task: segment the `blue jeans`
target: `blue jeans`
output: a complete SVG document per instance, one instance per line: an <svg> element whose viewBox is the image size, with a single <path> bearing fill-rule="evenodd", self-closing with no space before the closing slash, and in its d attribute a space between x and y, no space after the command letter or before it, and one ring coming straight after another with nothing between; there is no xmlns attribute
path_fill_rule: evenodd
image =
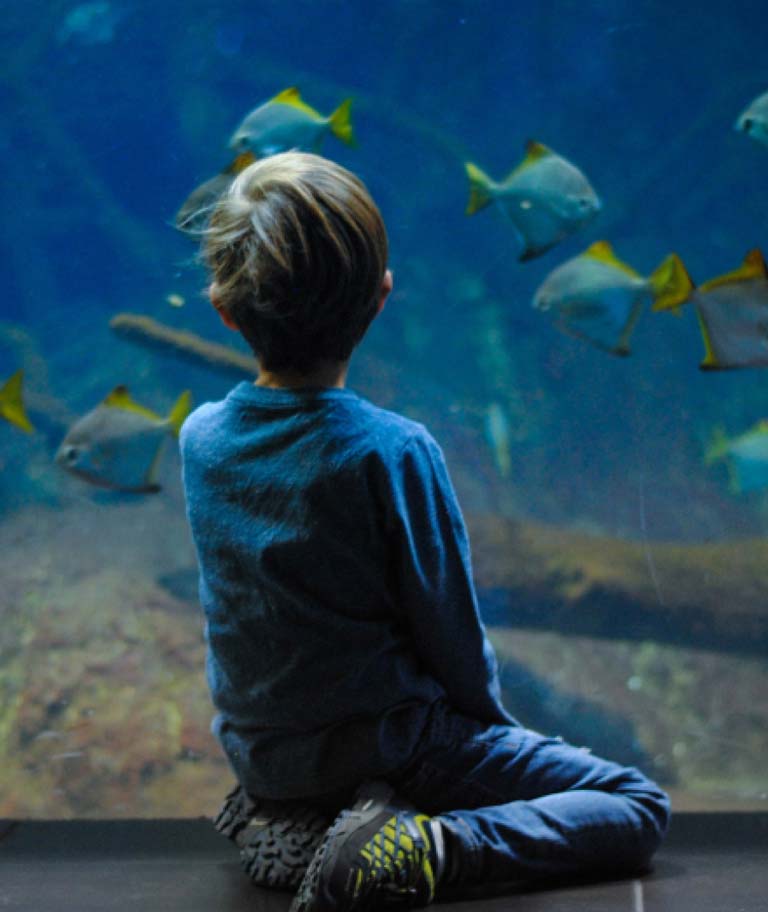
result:
<svg viewBox="0 0 768 912"><path fill-rule="evenodd" d="M599 875L630 875L644 870L667 830L670 808L666 794L636 769L600 759L587 751L516 725L489 725L457 714L441 701L434 706L418 756L404 769L387 777L399 794L424 812L439 818L444 830L452 874L450 887Z"/></svg>

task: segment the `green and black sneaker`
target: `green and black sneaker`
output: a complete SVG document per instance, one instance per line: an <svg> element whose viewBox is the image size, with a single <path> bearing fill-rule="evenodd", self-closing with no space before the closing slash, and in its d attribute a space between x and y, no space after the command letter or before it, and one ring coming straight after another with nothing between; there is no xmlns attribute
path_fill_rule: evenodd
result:
<svg viewBox="0 0 768 912"><path fill-rule="evenodd" d="M443 864L442 834L437 823L432 825L431 818L396 797L391 785L377 781L364 784L358 792L354 806L341 812L328 831L312 860L290 908L290 912L349 912L362 909L369 910L380 904L399 904L407 906L425 906L433 900L439 871Z"/></svg>

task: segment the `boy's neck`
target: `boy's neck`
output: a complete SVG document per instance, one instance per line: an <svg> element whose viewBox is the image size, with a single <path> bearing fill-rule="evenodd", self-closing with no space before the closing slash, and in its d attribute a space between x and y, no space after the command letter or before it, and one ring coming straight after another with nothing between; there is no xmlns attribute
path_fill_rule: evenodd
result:
<svg viewBox="0 0 768 912"><path fill-rule="evenodd" d="M329 362L316 370L308 373L301 373L294 371L269 371L260 366L258 376L255 382L256 386L271 388L287 388L320 387L344 388L348 369L349 361Z"/></svg>

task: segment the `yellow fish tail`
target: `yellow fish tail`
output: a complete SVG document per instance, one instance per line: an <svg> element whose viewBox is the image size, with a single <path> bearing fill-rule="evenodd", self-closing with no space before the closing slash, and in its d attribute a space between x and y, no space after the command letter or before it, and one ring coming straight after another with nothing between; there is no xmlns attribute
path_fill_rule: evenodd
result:
<svg viewBox="0 0 768 912"><path fill-rule="evenodd" d="M470 184L470 195L465 214L472 215L486 206L492 201L492 196L491 189L493 182L485 173L474 164L467 162L465 168Z"/></svg>
<svg viewBox="0 0 768 912"><path fill-rule="evenodd" d="M171 410L168 419L171 429L175 436L178 436L181 426L191 410L192 404L192 399L190 391L188 390L181 394Z"/></svg>
<svg viewBox="0 0 768 912"><path fill-rule="evenodd" d="M351 109L352 99L348 98L342 102L336 110L330 115L329 120L331 132L339 139L350 146L356 146L356 140L353 131L351 120Z"/></svg>
<svg viewBox="0 0 768 912"><path fill-rule="evenodd" d="M26 432L33 432L34 428L27 415L23 404L22 393L23 372L21 368L9 378L0 390L0 414L17 427Z"/></svg>
<svg viewBox="0 0 768 912"><path fill-rule="evenodd" d="M714 430L710 441L706 448L704 455L704 461L707 466L721 460L727 456L730 442L722 426L718 426Z"/></svg>
<svg viewBox="0 0 768 912"><path fill-rule="evenodd" d="M681 260L677 254L672 253L663 261L651 275L649 280L652 293L654 298L653 311L673 310L679 313L679 308L690 296L694 288L694 284Z"/></svg>

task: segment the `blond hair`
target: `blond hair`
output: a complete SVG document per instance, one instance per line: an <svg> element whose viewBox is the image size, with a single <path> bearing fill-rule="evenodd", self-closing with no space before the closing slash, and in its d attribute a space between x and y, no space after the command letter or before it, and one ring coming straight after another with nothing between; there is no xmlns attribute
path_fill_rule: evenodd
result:
<svg viewBox="0 0 768 912"><path fill-rule="evenodd" d="M305 373L327 360L346 360L363 336L375 314L387 264L388 242L381 214L361 181L348 170L315 154L288 152L262 159L245 168L217 202L204 235L203 256L215 280L217 305L226 310L267 370L290 369Z"/></svg>

